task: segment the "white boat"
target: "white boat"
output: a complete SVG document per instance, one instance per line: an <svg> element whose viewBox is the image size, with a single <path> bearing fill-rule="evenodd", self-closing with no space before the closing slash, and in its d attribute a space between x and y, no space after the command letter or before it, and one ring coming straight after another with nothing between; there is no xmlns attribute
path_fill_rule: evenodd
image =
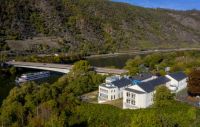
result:
<svg viewBox="0 0 200 127"><path fill-rule="evenodd" d="M15 82L16 80L16 83L24 83L28 81L31 81L39 79L45 78L50 76L50 72L48 71L44 71L40 72L32 73L22 74L21 77L17 78L16 78Z"/></svg>

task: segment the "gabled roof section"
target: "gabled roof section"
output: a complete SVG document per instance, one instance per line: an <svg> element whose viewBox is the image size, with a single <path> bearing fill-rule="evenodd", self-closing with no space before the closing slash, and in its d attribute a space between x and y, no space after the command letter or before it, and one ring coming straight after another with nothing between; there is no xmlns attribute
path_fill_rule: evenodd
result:
<svg viewBox="0 0 200 127"><path fill-rule="evenodd" d="M140 80L140 81L148 79L152 77L153 76L155 76L149 73L143 73L132 77L130 78L133 80Z"/></svg>
<svg viewBox="0 0 200 127"><path fill-rule="evenodd" d="M131 88L125 88L126 91L132 92L138 94L144 94L146 92L136 90Z"/></svg>
<svg viewBox="0 0 200 127"><path fill-rule="evenodd" d="M188 77L187 76L185 73L181 72L177 72L175 73L168 74L169 76L178 81L180 81Z"/></svg>
<svg viewBox="0 0 200 127"><path fill-rule="evenodd" d="M140 87L145 91L148 93L149 93L155 90L155 86L156 88L157 86L165 84L171 80L167 78L168 77L162 76L160 77L159 77L153 80L151 80L147 82L143 82L138 85Z"/></svg>
<svg viewBox="0 0 200 127"><path fill-rule="evenodd" d="M130 80L126 78L122 78L119 80L117 80L111 83L115 85L114 86L118 87L119 88L127 86L131 84L132 84L131 80Z"/></svg>

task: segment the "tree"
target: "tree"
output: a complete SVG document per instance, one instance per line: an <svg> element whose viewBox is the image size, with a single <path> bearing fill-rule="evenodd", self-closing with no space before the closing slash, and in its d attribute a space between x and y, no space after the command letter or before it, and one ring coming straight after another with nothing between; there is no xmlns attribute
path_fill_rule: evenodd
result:
<svg viewBox="0 0 200 127"><path fill-rule="evenodd" d="M12 75L15 75L16 73L16 68L15 67L11 67L10 70L9 70Z"/></svg>
<svg viewBox="0 0 200 127"><path fill-rule="evenodd" d="M83 93L88 92L97 88L100 83L102 83L105 78L105 77L102 76L97 74L97 73L92 70L90 64L86 61L82 60L80 61L75 63L72 69L68 75L68 79L69 85L68 89L72 89L70 90L74 92L72 93L76 95L81 95Z"/></svg>
<svg viewBox="0 0 200 127"><path fill-rule="evenodd" d="M142 62L142 60L140 56L137 56L133 59L129 59L126 63L125 69L127 69L128 70L130 75L134 75L138 73L140 73L140 66Z"/></svg>
<svg viewBox="0 0 200 127"><path fill-rule="evenodd" d="M162 86L157 87L156 89L156 93L154 95L154 105L157 107L161 107L170 105L173 99L173 95L169 89L165 86L162 85Z"/></svg>
<svg viewBox="0 0 200 127"><path fill-rule="evenodd" d="M189 95L193 96L200 95L200 75L199 77L200 73L200 70L199 69L195 69L189 74L188 79L188 91Z"/></svg>
<svg viewBox="0 0 200 127"><path fill-rule="evenodd" d="M9 47L5 40L5 39L0 37L0 51L10 50L9 49Z"/></svg>
<svg viewBox="0 0 200 127"><path fill-rule="evenodd" d="M0 62L5 62L8 58L7 54L6 53L2 53L1 51L0 56Z"/></svg>
<svg viewBox="0 0 200 127"><path fill-rule="evenodd" d="M91 67L88 61L82 60L80 61L75 63L72 69L72 73L79 73L77 74L83 73L81 74L86 73L91 70Z"/></svg>
<svg viewBox="0 0 200 127"><path fill-rule="evenodd" d="M146 66L151 67L149 68L154 69L156 65L157 65L161 62L162 62L163 59L161 54L157 53L153 53L155 54L147 55L144 60Z"/></svg>

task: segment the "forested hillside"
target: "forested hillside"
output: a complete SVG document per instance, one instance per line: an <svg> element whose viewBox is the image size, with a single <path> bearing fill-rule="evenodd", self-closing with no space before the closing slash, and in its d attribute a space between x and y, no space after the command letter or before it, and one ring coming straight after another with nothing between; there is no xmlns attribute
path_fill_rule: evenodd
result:
<svg viewBox="0 0 200 127"><path fill-rule="evenodd" d="M135 49L157 48L159 47L163 48L186 47L194 47L200 44L200 12L195 10L191 11L177 11L158 9L148 9L121 3L117 3L106 0L38 0L0 0L0 37L7 40L24 40L28 39L27 43L34 37L54 37L59 38L54 42L59 44L65 52L79 50L82 54L115 52L120 50ZM51 48L51 45L45 43L45 45L38 45L44 49ZM11 44L11 50L13 45Z"/></svg>

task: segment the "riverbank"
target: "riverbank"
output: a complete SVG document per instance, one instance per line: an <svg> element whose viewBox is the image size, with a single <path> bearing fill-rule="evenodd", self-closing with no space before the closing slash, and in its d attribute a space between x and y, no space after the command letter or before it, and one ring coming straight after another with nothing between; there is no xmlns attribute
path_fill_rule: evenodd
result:
<svg viewBox="0 0 200 127"><path fill-rule="evenodd" d="M162 52L167 52L182 51L200 51L200 48L176 48L174 49L163 49L147 50L142 51L138 50L130 51L126 51L114 53L105 54L93 55L87 56L85 57L86 59L100 57L114 57L120 55L139 55L151 53Z"/></svg>

